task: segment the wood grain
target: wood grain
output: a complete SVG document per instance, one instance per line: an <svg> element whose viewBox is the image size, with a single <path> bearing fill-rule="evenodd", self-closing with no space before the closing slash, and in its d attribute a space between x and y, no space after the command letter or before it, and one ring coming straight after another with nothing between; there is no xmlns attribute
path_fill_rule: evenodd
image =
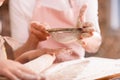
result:
<svg viewBox="0 0 120 80"><path fill-rule="evenodd" d="M95 80L120 80L120 73L116 73L118 74L115 74L107 76L97 79Z"/></svg>

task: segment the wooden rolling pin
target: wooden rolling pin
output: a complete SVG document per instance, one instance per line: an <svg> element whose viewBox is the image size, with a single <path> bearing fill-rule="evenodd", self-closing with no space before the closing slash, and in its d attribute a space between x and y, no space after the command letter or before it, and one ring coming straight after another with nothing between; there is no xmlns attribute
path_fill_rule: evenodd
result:
<svg viewBox="0 0 120 80"><path fill-rule="evenodd" d="M67 31L72 32L76 31L83 32L83 29L81 28L55 28L51 29L46 30L51 33L52 32L58 32Z"/></svg>
<svg viewBox="0 0 120 80"><path fill-rule="evenodd" d="M95 79L96 80L120 80L120 73L116 73L118 74L109 75L101 78Z"/></svg>

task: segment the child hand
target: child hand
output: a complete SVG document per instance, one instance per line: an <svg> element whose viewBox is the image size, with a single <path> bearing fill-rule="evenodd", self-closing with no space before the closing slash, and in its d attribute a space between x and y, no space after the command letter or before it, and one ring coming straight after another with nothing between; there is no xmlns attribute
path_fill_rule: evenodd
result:
<svg viewBox="0 0 120 80"><path fill-rule="evenodd" d="M45 27L46 25L41 24L37 22L32 22L31 24L30 31L30 35L33 35L34 38L40 41L43 41L47 39L48 36L49 38L49 34L46 30Z"/></svg>
<svg viewBox="0 0 120 80"><path fill-rule="evenodd" d="M25 63L32 60L45 54L55 55L57 57L56 61L58 62L58 59L60 62L59 57L60 59L59 55L64 54L70 55L72 52L72 50L67 48L61 48L55 49L41 48L43 49L39 49L28 51L23 54L17 58L16 57L16 61L18 61L22 63ZM61 55L61 57L62 57L62 56Z"/></svg>
<svg viewBox="0 0 120 80"><path fill-rule="evenodd" d="M18 57L17 59L16 57L16 61L18 61L22 63L25 63L32 60L45 54L49 54L53 55L57 53L57 51L52 49L43 48L41 49L31 50L26 52Z"/></svg>

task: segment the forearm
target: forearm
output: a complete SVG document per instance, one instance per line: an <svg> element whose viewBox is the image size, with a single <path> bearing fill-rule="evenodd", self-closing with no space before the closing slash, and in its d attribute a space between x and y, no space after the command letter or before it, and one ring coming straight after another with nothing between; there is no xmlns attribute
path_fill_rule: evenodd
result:
<svg viewBox="0 0 120 80"><path fill-rule="evenodd" d="M94 32L92 37L84 39L81 41L85 44L82 44L82 45L86 51L90 53L94 53L97 52L102 42L102 39L100 33L96 32Z"/></svg>
<svg viewBox="0 0 120 80"><path fill-rule="evenodd" d="M31 50L36 49L39 42L39 40L35 39L33 35L32 34L32 38L29 37L25 44L22 44L24 45L18 48L18 49L14 51L14 54L15 58L19 57L21 55L25 52Z"/></svg>

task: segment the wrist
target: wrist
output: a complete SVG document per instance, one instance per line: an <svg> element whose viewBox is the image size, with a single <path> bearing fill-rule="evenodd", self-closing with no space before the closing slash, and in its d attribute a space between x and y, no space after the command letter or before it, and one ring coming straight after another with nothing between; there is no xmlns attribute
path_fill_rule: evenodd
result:
<svg viewBox="0 0 120 80"><path fill-rule="evenodd" d="M40 43L39 42L39 40L35 35L31 34L28 39L28 42L36 44Z"/></svg>

